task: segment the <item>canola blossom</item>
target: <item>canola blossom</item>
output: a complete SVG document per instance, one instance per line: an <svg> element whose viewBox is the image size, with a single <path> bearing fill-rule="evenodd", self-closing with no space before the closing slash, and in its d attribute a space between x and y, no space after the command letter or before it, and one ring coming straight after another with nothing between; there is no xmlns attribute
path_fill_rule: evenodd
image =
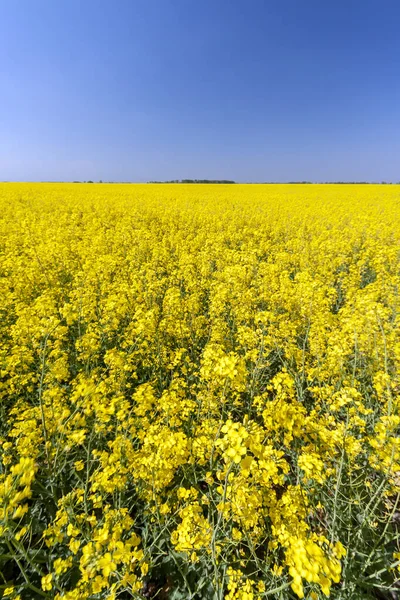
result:
<svg viewBox="0 0 400 600"><path fill-rule="evenodd" d="M220 600L384 598L399 589L400 541L400 185L218 185L0 184L0 593L5 599L101 600L105 599Z"/></svg>

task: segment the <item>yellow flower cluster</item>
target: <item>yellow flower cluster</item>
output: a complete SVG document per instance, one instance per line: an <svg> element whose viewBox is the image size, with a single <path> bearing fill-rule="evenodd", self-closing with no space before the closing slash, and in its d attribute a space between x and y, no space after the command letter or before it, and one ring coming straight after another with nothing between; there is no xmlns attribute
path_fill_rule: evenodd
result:
<svg viewBox="0 0 400 600"><path fill-rule="evenodd" d="M207 519L204 518L201 506L197 503L193 503L179 510L179 515L181 522L172 534L171 539L172 543L178 552L191 552L191 559L195 561L197 556L195 551L200 549L209 547L211 540L211 527Z"/></svg>
<svg viewBox="0 0 400 600"><path fill-rule="evenodd" d="M0 595L11 600L43 598L62 600L170 598L257 600L267 596L279 598L364 597L396 589L400 540L396 521L400 505L400 186L367 185L156 185L0 184Z"/></svg>
<svg viewBox="0 0 400 600"><path fill-rule="evenodd" d="M28 503L23 502L30 498L32 494L31 486L35 476L36 467L32 459L21 457L18 462L11 467L8 475L0 474L0 524L0 533L3 532L9 519L16 520L24 516L28 511Z"/></svg>
<svg viewBox="0 0 400 600"><path fill-rule="evenodd" d="M262 594L265 590L265 584L260 580L257 585L252 579L244 577L242 572L240 570L236 570L228 566L227 573L229 580L227 586L228 592L225 597L225 600L255 600L258 598L262 598Z"/></svg>
<svg viewBox="0 0 400 600"><path fill-rule="evenodd" d="M59 500L59 508L52 523L42 534L48 548L68 547L69 555L64 559L60 557L54 559L50 572L41 579L42 589L46 591L59 586L60 577L69 571L80 569L80 577L74 590L70 592L56 594L55 599L68 598L87 598L94 594L107 590L107 597L114 598L120 589L135 592L141 588L139 575L147 573L148 565L144 560L144 552L139 547L141 540L134 530L134 520L130 517L126 508L114 509L107 505L102 505L102 518L97 517L96 510L87 511L89 505L98 506L97 500L85 499L85 491L79 488Z"/></svg>

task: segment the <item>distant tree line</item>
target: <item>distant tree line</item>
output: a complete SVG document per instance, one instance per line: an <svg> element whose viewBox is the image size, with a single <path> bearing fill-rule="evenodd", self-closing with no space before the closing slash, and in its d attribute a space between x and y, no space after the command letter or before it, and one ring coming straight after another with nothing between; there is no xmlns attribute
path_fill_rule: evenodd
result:
<svg viewBox="0 0 400 600"><path fill-rule="evenodd" d="M389 182L383 181L379 182L363 181L329 181L323 182L301 181L278 182L270 181L262 181L260 182L245 182L251 184L257 184L282 185L293 184L297 185L302 184L308 184L351 185L349 184L358 185L376 184L395 185L399 185L400 182ZM236 182L232 180L227 180L223 179L219 180L199 179L184 179L180 180L157 181L149 181L146 183L153 184L175 183L192 184L235 184ZM94 180L76 181L76 180L72 183L94 183ZM104 183L134 183L136 182L128 182L108 181ZM98 183L103 183L100 179Z"/></svg>
<svg viewBox="0 0 400 600"><path fill-rule="evenodd" d="M180 180L158 181L149 181L148 183L154 184L157 183L169 183L198 184L234 184L235 182L236 181L222 179L222 180L197 179L196 179L184 179Z"/></svg>
<svg viewBox="0 0 400 600"><path fill-rule="evenodd" d="M388 185L399 184L400 182L392 182L382 181L378 182L370 181L351 182L353 181L348 182L344 182L338 181L340 182L330 182L328 183L343 184L368 184L377 185L375 184Z"/></svg>
<svg viewBox="0 0 400 600"><path fill-rule="evenodd" d="M281 185L286 185L288 184L293 185L293 184L297 185L301 184L334 185L375 185L379 184L384 185L399 185L400 182L389 182L383 181L379 182L369 181L327 181L323 182L303 181L273 182L275 181L267 181L263 182L248 182L258 184Z"/></svg>

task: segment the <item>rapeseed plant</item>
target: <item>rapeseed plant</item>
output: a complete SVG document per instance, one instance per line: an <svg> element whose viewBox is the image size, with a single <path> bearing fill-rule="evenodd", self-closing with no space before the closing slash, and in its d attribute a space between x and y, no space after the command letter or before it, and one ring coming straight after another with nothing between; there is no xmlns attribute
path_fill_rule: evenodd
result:
<svg viewBox="0 0 400 600"><path fill-rule="evenodd" d="M305 598L374 599L399 590L400 534L398 522L400 499L400 190L398 186L264 185L260 186L0 184L0 592L9 600L40 598L67 600L130 598L244 600Z"/></svg>

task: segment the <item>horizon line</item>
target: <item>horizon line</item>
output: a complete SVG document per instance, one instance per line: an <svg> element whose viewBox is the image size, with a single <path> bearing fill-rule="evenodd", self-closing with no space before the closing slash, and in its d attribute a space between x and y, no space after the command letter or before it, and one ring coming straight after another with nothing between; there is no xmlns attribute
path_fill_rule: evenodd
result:
<svg viewBox="0 0 400 600"><path fill-rule="evenodd" d="M170 180L160 181L156 180L148 181L118 180L100 180L96 181L92 180L0 180L0 183L26 183L39 184L43 183L56 184L121 184L132 185L167 184L172 185L176 184L181 185L237 185L400 185L400 181L358 181L354 180L344 181L309 181L305 180L291 181L254 181L214 180L207 180L191 179L189 180Z"/></svg>

